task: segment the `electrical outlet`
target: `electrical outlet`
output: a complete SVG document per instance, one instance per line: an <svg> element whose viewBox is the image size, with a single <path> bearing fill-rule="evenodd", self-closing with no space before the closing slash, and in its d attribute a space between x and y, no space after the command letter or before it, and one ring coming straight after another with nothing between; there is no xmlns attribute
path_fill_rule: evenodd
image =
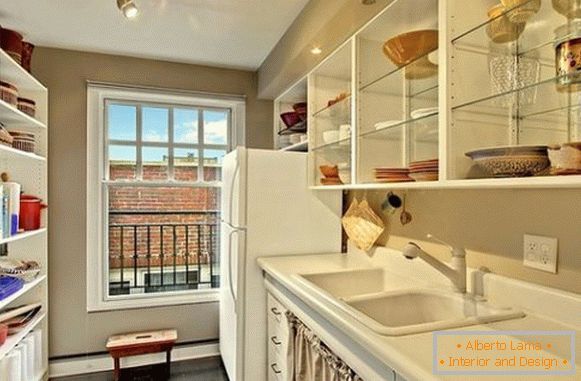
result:
<svg viewBox="0 0 581 381"><path fill-rule="evenodd" d="M539 236L525 234L523 247L524 249L524 260L523 262L525 266L553 273L557 273L558 240L554 238Z"/></svg>

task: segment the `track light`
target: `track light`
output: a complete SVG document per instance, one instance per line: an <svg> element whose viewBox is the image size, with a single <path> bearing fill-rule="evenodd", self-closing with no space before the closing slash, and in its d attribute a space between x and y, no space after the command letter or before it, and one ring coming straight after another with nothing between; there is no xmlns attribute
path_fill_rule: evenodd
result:
<svg viewBox="0 0 581 381"><path fill-rule="evenodd" d="M322 49L320 47L316 46L314 47L310 50L311 54L316 55L320 55L322 53Z"/></svg>
<svg viewBox="0 0 581 381"><path fill-rule="evenodd" d="M139 13L139 11L134 2L134 0L117 0L117 5L119 9L123 14L126 18L131 19L136 17Z"/></svg>

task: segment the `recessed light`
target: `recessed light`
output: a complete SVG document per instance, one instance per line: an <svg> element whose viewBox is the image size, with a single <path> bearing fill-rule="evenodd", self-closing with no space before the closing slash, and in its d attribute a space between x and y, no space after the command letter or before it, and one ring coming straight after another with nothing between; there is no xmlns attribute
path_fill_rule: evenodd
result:
<svg viewBox="0 0 581 381"><path fill-rule="evenodd" d="M131 19L135 18L139 13L139 11L134 2L134 0L117 0L117 5L119 9L123 14L126 18Z"/></svg>
<svg viewBox="0 0 581 381"><path fill-rule="evenodd" d="M309 51L314 55L320 55L322 53L322 49L319 47L314 47Z"/></svg>
<svg viewBox="0 0 581 381"><path fill-rule="evenodd" d="M376 0L361 0L361 3L364 5L372 5L376 3Z"/></svg>

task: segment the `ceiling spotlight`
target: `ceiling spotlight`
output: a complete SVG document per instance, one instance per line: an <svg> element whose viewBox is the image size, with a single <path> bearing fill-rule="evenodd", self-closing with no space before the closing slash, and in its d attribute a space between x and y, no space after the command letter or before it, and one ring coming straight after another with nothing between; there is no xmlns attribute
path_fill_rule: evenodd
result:
<svg viewBox="0 0 581 381"><path fill-rule="evenodd" d="M119 9L123 14L126 18L131 19L136 17L139 13L139 11L134 2L134 0L117 0L117 5Z"/></svg>
<svg viewBox="0 0 581 381"><path fill-rule="evenodd" d="M361 0L361 3L364 5L371 5L376 3L376 0Z"/></svg>
<svg viewBox="0 0 581 381"><path fill-rule="evenodd" d="M319 47L314 47L309 51L314 55L320 55L322 53L322 49Z"/></svg>

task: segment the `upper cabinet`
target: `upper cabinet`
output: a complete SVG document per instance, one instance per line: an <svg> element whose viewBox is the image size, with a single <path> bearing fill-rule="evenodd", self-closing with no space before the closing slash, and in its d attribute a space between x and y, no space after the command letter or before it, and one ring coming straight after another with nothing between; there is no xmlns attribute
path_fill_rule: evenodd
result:
<svg viewBox="0 0 581 381"><path fill-rule="evenodd" d="M309 179L313 189L332 189L516 187L581 187L581 99L581 7L578 0L472 0L468 6L466 0L395 0L311 72L307 77L309 149Z"/></svg>
<svg viewBox="0 0 581 381"><path fill-rule="evenodd" d="M357 133L357 184L384 184L392 182L409 182L414 180L407 171L408 167L430 160L432 165L438 165L438 115L439 97L438 80L439 76L438 53L438 0L406 0L395 2L356 35L355 40L357 44L357 115L356 119ZM421 173L417 176L415 180L422 181Z"/></svg>
<svg viewBox="0 0 581 381"><path fill-rule="evenodd" d="M580 140L579 100L581 77L581 20L573 18L581 16L581 8L577 0L503 0L504 5L491 5L487 2L475 1L469 18L461 1L452 1L449 11L449 89L450 109L448 178L452 180L486 177L527 177L536 182L543 181L547 184L581 184L578 177L565 178L561 176L581 174L580 152L577 146L568 144ZM481 165L473 166L474 160ZM546 155L547 145L550 159Z"/></svg>
<svg viewBox="0 0 581 381"><path fill-rule="evenodd" d="M308 77L309 118L308 117L309 131L310 171L312 175L310 185L336 186L353 184L353 162L354 154L353 147L354 101L353 60L355 49L354 41L350 40L312 72ZM333 173L322 174L328 168L331 172L333 167L337 167Z"/></svg>

